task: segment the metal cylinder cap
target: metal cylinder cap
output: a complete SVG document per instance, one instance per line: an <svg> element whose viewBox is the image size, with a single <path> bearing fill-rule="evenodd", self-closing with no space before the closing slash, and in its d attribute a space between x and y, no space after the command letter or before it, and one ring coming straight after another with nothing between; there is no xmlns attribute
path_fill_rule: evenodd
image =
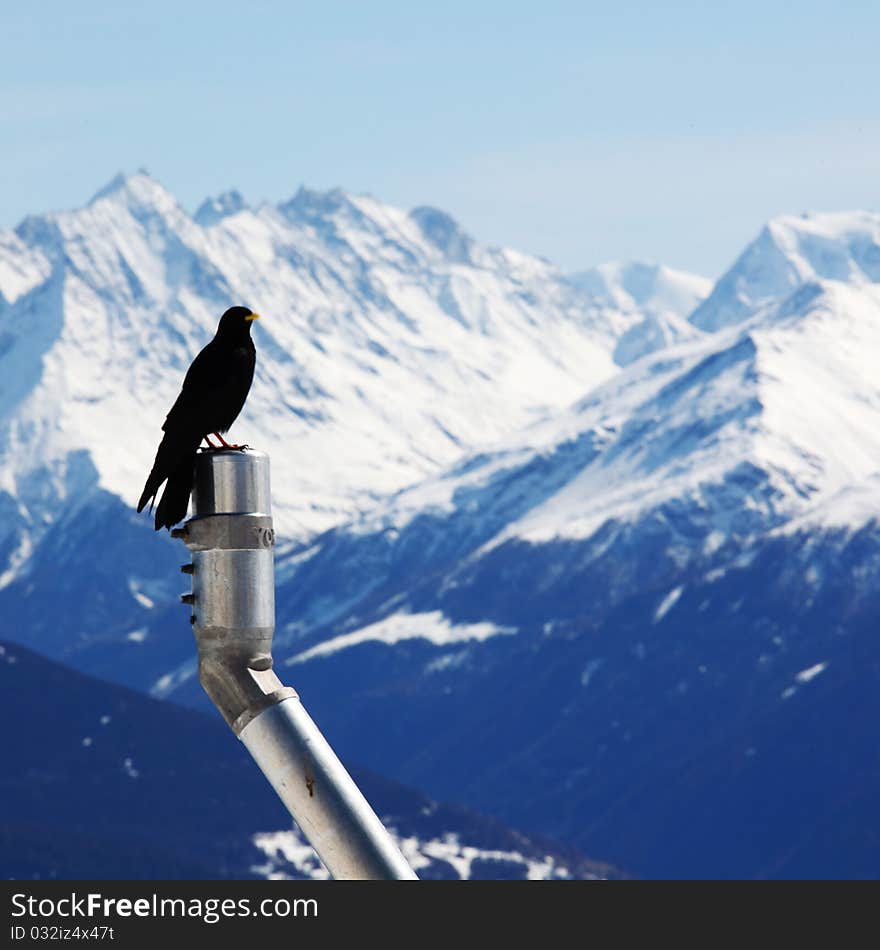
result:
<svg viewBox="0 0 880 950"><path fill-rule="evenodd" d="M193 493L193 514L195 518L221 514L242 514L271 515L269 455L259 451L246 449L201 452L197 455Z"/></svg>

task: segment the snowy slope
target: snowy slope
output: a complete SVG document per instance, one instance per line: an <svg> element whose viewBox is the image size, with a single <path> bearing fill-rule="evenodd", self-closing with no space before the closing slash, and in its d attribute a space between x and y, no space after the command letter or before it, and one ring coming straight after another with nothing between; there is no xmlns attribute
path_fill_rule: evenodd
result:
<svg viewBox="0 0 880 950"><path fill-rule="evenodd" d="M880 270L876 284L864 279L864 272L849 281L811 278L781 297L756 307L740 322L724 330L664 349L622 372L568 409L498 441L443 473L399 493L350 526L355 533L402 529L423 511L453 511L466 496L477 520L493 506L475 495L483 486L491 499L494 484L542 460L560 459L553 476L558 488L548 493L548 478L524 503L525 511L488 540L486 549L515 537L531 542L589 538L607 522L634 522L662 504L690 505L713 529L713 543L720 543L732 533L763 531L792 518L806 518L812 510L825 512L838 495L864 494L880 472L880 381L875 364L880 350ZM590 449L569 459L563 448L589 442ZM743 477L747 466L756 477ZM730 283L730 273L717 286Z"/></svg>
<svg viewBox="0 0 880 950"><path fill-rule="evenodd" d="M689 504L714 526L714 544L734 533L761 531L821 505L848 486L861 484L880 470L880 389L875 358L880 349L880 286L854 290L846 285L809 285L795 301L787 300L749 322L744 329L721 335L711 345L672 351L639 374L616 380L580 406L567 425L609 434L600 456L566 484L565 488L512 525L495 543L513 535L533 542L550 539L590 537L607 520L632 522L665 503ZM759 478L739 480L736 475L747 464Z"/></svg>
<svg viewBox="0 0 880 950"><path fill-rule="evenodd" d="M534 543L587 540L600 532L634 525L670 504L706 528L705 544L711 550L793 524L850 522L854 530L877 513L872 503L880 470L880 388L875 358L880 349L880 286L811 285L738 327L694 344L684 344L643 360L553 419L543 421L438 475L399 493L348 527L352 535L398 536L421 517L441 518L481 540L468 562L513 539ZM681 559L699 557L703 551L682 542Z"/></svg>
<svg viewBox="0 0 880 950"><path fill-rule="evenodd" d="M613 353L619 337L642 319L637 310L597 304L545 262L512 251L482 248L470 239L447 214L426 207L403 212L366 197L301 190L287 203L250 209L236 191L205 202L192 219L160 184L141 173L112 180L84 209L27 218L14 232L0 233L0 371L3 399L0 499L14 517L5 522L8 579L29 556L44 526L66 505L100 487L128 503L137 498L158 441L160 427L191 358L211 338L221 311L239 301L265 314L254 333L259 355L256 380L246 409L231 435L269 451L273 458L275 519L282 535L301 537L335 523L477 446L567 403L615 371Z"/></svg>

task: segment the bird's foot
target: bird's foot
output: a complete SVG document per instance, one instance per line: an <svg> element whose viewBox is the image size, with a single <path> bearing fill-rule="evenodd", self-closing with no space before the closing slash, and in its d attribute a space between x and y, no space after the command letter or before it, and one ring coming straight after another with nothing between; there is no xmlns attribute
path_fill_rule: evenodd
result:
<svg viewBox="0 0 880 950"><path fill-rule="evenodd" d="M211 433L221 444L220 448L227 450L232 450L243 451L248 449L251 447L246 444L229 444L218 432ZM205 436L206 441L208 441L210 446L210 440Z"/></svg>

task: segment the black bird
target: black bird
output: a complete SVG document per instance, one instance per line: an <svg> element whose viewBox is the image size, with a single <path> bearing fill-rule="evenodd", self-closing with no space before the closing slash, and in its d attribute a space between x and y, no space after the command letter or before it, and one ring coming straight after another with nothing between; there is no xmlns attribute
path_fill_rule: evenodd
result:
<svg viewBox="0 0 880 950"><path fill-rule="evenodd" d="M228 309L222 316L215 336L195 358L186 374L180 394L168 414L162 427L164 434L137 508L140 513L148 501L152 504L163 482L168 480L155 512L155 529L170 528L186 517L193 478L195 458L203 438L211 449L217 448L208 437L212 433L224 448L242 448L230 445L221 437L230 427L243 407L253 380L256 352L251 337L252 322L260 316L245 307L238 306Z"/></svg>

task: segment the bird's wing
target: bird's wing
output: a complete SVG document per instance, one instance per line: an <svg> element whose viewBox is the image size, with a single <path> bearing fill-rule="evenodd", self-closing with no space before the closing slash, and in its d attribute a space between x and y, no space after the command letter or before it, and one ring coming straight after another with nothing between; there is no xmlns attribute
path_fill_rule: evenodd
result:
<svg viewBox="0 0 880 950"><path fill-rule="evenodd" d="M209 413L212 406L227 385L230 372L234 370L232 355L227 351L215 346L213 340L195 357L186 374L180 393L167 415L162 427L165 432L182 425L188 427L205 417L205 409Z"/></svg>

